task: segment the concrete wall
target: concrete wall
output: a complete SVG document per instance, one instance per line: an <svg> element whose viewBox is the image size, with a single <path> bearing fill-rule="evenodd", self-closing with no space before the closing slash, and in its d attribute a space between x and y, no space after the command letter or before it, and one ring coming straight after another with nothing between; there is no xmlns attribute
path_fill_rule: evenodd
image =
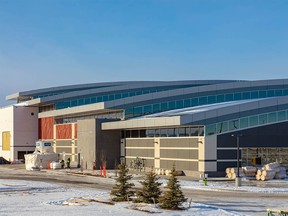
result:
<svg viewBox="0 0 288 216"><path fill-rule="evenodd" d="M107 169L114 169L116 164L120 164L120 150L121 132L120 130L116 130L106 131L101 130L101 126L103 122L112 121L106 119L100 120L102 119L96 119L96 145L97 163L97 167L101 166L103 155L106 160L106 163Z"/></svg>
<svg viewBox="0 0 288 216"><path fill-rule="evenodd" d="M80 153L80 157L82 164L82 165L85 169L86 167L90 169L93 167L93 163L96 159L96 120L94 119L89 119L85 120L79 120L78 123L78 153Z"/></svg>
<svg viewBox="0 0 288 216"><path fill-rule="evenodd" d="M109 120L93 119L89 119L87 120L78 120L78 153L80 153L80 157L83 158L83 164L84 168L91 169L93 168L93 163L96 159L97 165L97 170L103 162L103 160L106 160L107 169L115 168L115 163L119 163L120 159L120 130L106 131L101 131L101 123Z"/></svg>

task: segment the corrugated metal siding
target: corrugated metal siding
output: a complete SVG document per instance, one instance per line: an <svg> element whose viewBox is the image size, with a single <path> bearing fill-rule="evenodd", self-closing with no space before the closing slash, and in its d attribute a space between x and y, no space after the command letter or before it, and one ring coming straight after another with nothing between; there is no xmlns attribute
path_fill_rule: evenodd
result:
<svg viewBox="0 0 288 216"><path fill-rule="evenodd" d="M72 139L72 125L70 124L65 124L61 125L56 125L56 139Z"/></svg>
<svg viewBox="0 0 288 216"><path fill-rule="evenodd" d="M39 139L53 139L54 127L54 118L52 117L48 117L46 118L42 118L38 120L39 122L38 127L39 125L39 133L38 135Z"/></svg>

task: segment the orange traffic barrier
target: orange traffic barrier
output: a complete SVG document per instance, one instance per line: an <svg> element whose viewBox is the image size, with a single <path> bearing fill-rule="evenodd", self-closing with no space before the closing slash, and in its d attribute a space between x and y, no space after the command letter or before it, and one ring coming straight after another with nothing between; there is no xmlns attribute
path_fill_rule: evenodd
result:
<svg viewBox="0 0 288 216"><path fill-rule="evenodd" d="M103 166L103 174L105 178L106 176L107 173L106 172L106 166Z"/></svg>
<svg viewBox="0 0 288 216"><path fill-rule="evenodd" d="M102 166L100 166L100 176L102 176Z"/></svg>

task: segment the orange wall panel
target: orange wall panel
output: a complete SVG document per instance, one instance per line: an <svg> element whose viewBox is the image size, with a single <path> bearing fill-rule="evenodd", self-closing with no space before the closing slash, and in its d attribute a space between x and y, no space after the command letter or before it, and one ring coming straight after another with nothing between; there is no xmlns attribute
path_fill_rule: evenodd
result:
<svg viewBox="0 0 288 216"><path fill-rule="evenodd" d="M38 123L39 131L38 138L41 139L53 139L54 129L54 118L52 117L48 117L46 118L42 118L38 120L39 124Z"/></svg>
<svg viewBox="0 0 288 216"><path fill-rule="evenodd" d="M75 131L74 135L74 139L77 139L78 128L78 124L76 122L74 125L74 133Z"/></svg>
<svg viewBox="0 0 288 216"><path fill-rule="evenodd" d="M64 124L62 125L56 125L56 139L72 139L72 124Z"/></svg>

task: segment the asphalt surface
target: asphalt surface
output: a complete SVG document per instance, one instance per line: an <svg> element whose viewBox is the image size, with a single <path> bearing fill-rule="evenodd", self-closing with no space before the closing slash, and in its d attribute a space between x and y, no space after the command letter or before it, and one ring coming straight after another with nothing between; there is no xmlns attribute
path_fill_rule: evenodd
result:
<svg viewBox="0 0 288 216"><path fill-rule="evenodd" d="M288 193L282 194L258 193L253 192L217 191L187 189L183 189L185 196L190 200L212 206L216 208L220 208L225 210L234 212L240 215L267 215L267 209L283 209L288 208ZM0 179L10 179L32 181L38 181L63 185L64 187L85 188L95 188L101 190L110 191L113 186L113 179L107 179L102 178L70 173L71 172L62 172L50 170L34 171L29 171L25 170L24 165L20 164L21 165L0 165ZM287 187L288 182L285 182L278 187Z"/></svg>

